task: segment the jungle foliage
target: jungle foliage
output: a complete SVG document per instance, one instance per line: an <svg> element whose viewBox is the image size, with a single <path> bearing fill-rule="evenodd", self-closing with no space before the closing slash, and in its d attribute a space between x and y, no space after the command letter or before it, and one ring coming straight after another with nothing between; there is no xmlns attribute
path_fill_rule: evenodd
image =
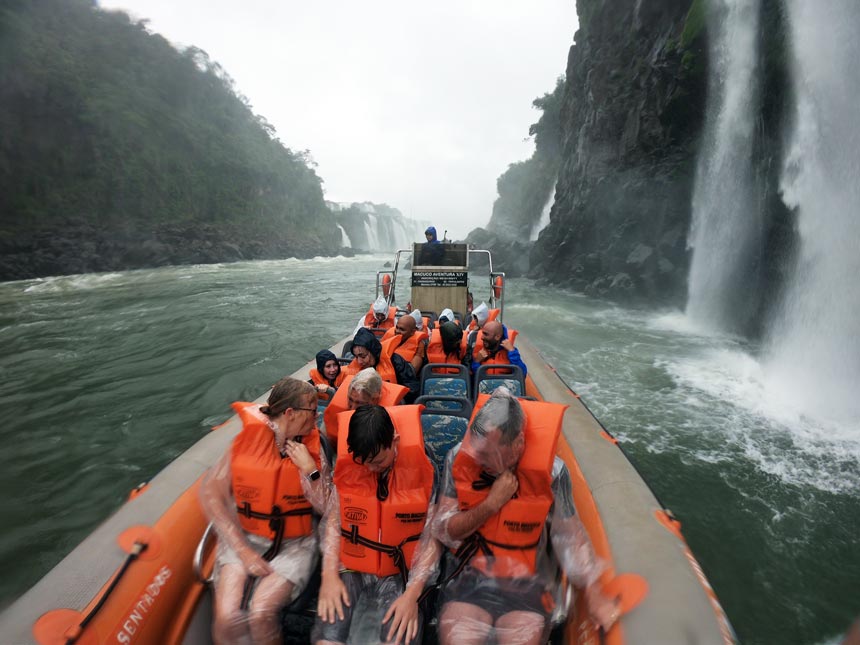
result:
<svg viewBox="0 0 860 645"><path fill-rule="evenodd" d="M229 229L254 235L311 236L324 241L336 233L335 221L324 205L321 182L307 153L286 148L263 117L255 115L248 100L239 93L225 70L202 50L192 47L179 51L161 36L150 32L145 22L133 22L125 13L102 11L90 0L7 0L0 8L0 233L7 237L17 230L49 230L68 220L88 222L101 230L146 231L169 225Z"/></svg>

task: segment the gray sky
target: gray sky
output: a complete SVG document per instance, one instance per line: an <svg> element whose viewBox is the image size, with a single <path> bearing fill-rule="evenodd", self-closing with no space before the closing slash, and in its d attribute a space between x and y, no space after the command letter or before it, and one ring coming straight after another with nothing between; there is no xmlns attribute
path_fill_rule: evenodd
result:
<svg viewBox="0 0 860 645"><path fill-rule="evenodd" d="M257 112L275 126L282 142L295 150L310 149L328 200L383 202L400 209L406 216L429 221L456 238L488 222L496 195L495 180L512 162L528 158L534 149L527 129L539 116L530 101L554 88L556 78L563 74L577 24L575 0L439 0L419 3L406 0L322 0L298 2L290 0L100 0L101 7L124 9L137 18L150 19L150 28L179 46L196 45L222 65Z"/></svg>

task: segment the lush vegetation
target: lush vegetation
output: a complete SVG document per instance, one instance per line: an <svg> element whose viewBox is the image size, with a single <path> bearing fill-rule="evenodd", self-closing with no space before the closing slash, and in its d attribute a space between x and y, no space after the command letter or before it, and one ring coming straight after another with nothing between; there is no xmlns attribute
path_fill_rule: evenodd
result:
<svg viewBox="0 0 860 645"><path fill-rule="evenodd" d="M324 203L321 183L306 152L294 152L280 143L272 126L253 112L248 100L237 92L228 74L201 49L176 50L163 37L149 32L144 22L134 23L124 13L102 11L86 0L7 0L0 10L0 240L8 246L10 238L37 230L48 231L83 222L101 231L157 233L167 230L207 230L239 244L250 239L279 240L296 248L309 241L318 246L337 245L341 237Z"/></svg>

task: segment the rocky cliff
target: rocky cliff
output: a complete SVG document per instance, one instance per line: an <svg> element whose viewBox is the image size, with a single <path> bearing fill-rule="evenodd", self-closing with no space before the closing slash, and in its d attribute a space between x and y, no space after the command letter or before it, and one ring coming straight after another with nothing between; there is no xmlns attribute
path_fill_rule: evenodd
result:
<svg viewBox="0 0 860 645"><path fill-rule="evenodd" d="M568 284L593 295L658 297L683 294L688 262L686 244L698 138L705 110L707 69L704 24L700 3L679 0L655 3L579 0L580 27L568 57L566 89L561 109L562 135L562 162L549 222L531 252L531 276Z"/></svg>
<svg viewBox="0 0 860 645"><path fill-rule="evenodd" d="M560 161L549 223L540 233L530 252L528 275L545 281L564 284L594 296L682 305L686 298L690 253L688 242L697 164L708 108L710 58L707 13L705 0L668 0L648 3L623 0L578 0L580 27L569 53L559 116ZM784 28L780 2L765 0L761 9L759 70L763 79L755 137L753 166L764 216L762 247L756 251L756 289L766 295L780 280L790 248L791 220L777 193L786 87ZM487 231L477 230L469 239L492 245L504 257L522 255L524 240L511 243L507 225L495 225L496 209ZM755 298L762 311L768 306L768 297ZM510 264L523 271L526 263L521 259ZM531 208L532 225L537 216Z"/></svg>

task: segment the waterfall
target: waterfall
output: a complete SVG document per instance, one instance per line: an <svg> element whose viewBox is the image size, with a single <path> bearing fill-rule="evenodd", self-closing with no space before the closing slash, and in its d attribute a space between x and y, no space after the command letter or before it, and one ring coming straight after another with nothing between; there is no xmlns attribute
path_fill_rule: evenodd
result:
<svg viewBox="0 0 860 645"><path fill-rule="evenodd" d="M860 97L860 78L856 67L860 49L856 35L860 29L860 7L856 0L829 0L823 3L806 0L786 0L794 52L793 81L797 103L780 187L784 202L796 212L799 244L793 275L789 281L779 315L770 329L765 366L769 389L800 414L860 427L860 398L857 394L860 372L860 254L856 248L860 239L860 134L858 104Z"/></svg>
<svg viewBox="0 0 860 645"><path fill-rule="evenodd" d="M539 220L533 227L530 236L530 241L535 241L539 238L539 233L549 224L551 208L553 204L554 191L551 190L543 209ZM553 181L553 186L556 184Z"/></svg>
<svg viewBox="0 0 860 645"><path fill-rule="evenodd" d="M756 294L749 288L750 270L760 243L761 216L752 175L752 151L758 94L756 65L759 0L713 0L708 16L708 28L711 35L709 105L702 150L699 156L692 207L692 222L688 243L693 250L688 289L687 315L698 326L718 331L735 331L742 327L752 313L752 304L747 300Z"/></svg>
<svg viewBox="0 0 860 645"><path fill-rule="evenodd" d="M352 246L351 242L343 226L337 225L341 233L341 246L345 248L351 248Z"/></svg>
<svg viewBox="0 0 860 645"><path fill-rule="evenodd" d="M368 213L366 223L365 225L368 239L368 251L376 251L383 250L381 247L378 229L379 224L377 215Z"/></svg>
<svg viewBox="0 0 860 645"><path fill-rule="evenodd" d="M406 223L403 219L399 219L395 222L396 242L396 249L406 249L411 248L412 242L420 238L413 239L408 230Z"/></svg>

